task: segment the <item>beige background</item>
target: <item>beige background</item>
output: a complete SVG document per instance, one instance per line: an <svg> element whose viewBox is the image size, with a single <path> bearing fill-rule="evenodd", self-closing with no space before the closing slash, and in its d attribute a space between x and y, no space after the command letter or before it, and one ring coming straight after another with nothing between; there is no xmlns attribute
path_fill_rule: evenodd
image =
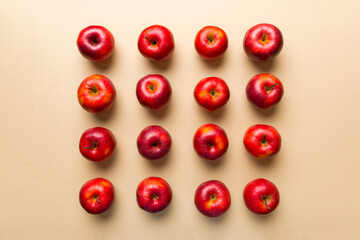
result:
<svg viewBox="0 0 360 240"><path fill-rule="evenodd" d="M359 145L360 131L359 57L360 51L360 2L356 0L288 1L273 0L243 1L143 1L52 1L2 0L0 4L1 53L0 138L0 170L1 196L0 239L232 239L360 239ZM275 61L269 64L261 65L249 61L242 48L243 36L248 28L260 22L270 22L282 30L285 42L283 50ZM97 115L85 112L78 104L76 94L77 87L84 78L95 73L104 74L114 81L118 94L114 108L110 113ZM250 158L242 144L242 137L246 129L254 123L264 123L276 126L283 138L282 150L273 162L264 166ZM115 56L105 64L91 64L80 55L75 44L78 31L91 24L103 25L112 32L116 40ZM173 32L177 45L170 63L160 65L151 63L139 54L136 43L140 31L151 24L162 24ZM252 107L245 97L245 85L253 75L268 71L281 79L285 88L284 98L273 112L262 113ZM219 178L231 190L232 206L226 214L216 220L201 216L193 204L194 191L202 181ZM140 106L135 95L135 87L138 80L148 73L159 73L165 75L173 86L173 95L170 106L160 114L150 112ZM83 131L93 126L103 126L113 131L118 141L117 155L112 160L102 164L93 163L84 159L78 151L78 141ZM227 131L230 143L226 156L216 164L209 164L197 156L192 147L192 137L198 126L209 122L219 124ZM278 186L282 199L277 210L266 217L256 216L247 210L242 199L242 191L246 183L258 177L268 178ZM173 201L167 210L160 214L151 215L139 209L135 200L135 191L138 183L147 176L161 176L169 182L173 190ZM104 177L112 181L116 189L116 199L111 210L102 216L89 215L80 206L77 193L84 182L94 177ZM165 164L154 164L141 158L136 149L136 137L143 128L151 124L160 124L172 134L173 147ZM208 76L219 76L227 81L231 92L230 100L223 110L215 114L206 113L194 101L192 91L197 81ZM210 64L201 60L193 47L194 35L204 25L216 25L228 32L229 48L223 60Z"/></svg>

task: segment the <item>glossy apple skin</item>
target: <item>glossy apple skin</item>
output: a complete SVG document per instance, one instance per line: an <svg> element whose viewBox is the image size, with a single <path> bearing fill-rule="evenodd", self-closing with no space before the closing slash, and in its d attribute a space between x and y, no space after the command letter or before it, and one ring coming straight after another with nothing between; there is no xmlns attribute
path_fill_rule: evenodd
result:
<svg viewBox="0 0 360 240"><path fill-rule="evenodd" d="M86 130L82 135L80 139L79 146L80 151L83 156L89 160L96 162L104 161L112 157L116 146L116 140L112 132L106 128L100 127L95 127Z"/></svg>
<svg viewBox="0 0 360 240"><path fill-rule="evenodd" d="M269 73L262 73L264 74L259 74L250 79L247 85L246 89L246 93L248 100L258 108L265 109L273 106L279 103L283 96L284 90L283 86L280 80L275 76Z"/></svg>
<svg viewBox="0 0 360 240"><path fill-rule="evenodd" d="M172 144L172 140L170 135L165 129L160 126L155 125L151 125L142 130L137 139L137 144L138 150L140 155L147 159L154 160L159 159L163 157L168 153L170 149Z"/></svg>
<svg viewBox="0 0 360 240"><path fill-rule="evenodd" d="M90 180L85 183L80 190L79 197L80 203L83 208L89 213L94 214L99 214L109 209L113 202L114 198L114 188L112 184L109 180L102 178L96 178L91 180Z"/></svg>
<svg viewBox="0 0 360 240"><path fill-rule="evenodd" d="M158 110L164 108L169 102L171 98L172 93L172 89L170 84L168 80L164 76L157 74L151 74L146 76L145 76L138 81L136 88L136 95L139 102L143 107L149 108L154 110Z"/></svg>
<svg viewBox="0 0 360 240"><path fill-rule="evenodd" d="M269 125L259 124L254 125L247 129L246 133L244 135L243 141L244 145L247 150L254 158L259 159L265 159L275 155L280 151L281 145L281 137L278 131L273 127Z"/></svg>
<svg viewBox="0 0 360 240"><path fill-rule="evenodd" d="M259 62L273 59L275 57L279 54L283 46L283 37L281 32L276 26L269 24L263 23L254 26L247 31L244 37L243 46L245 52L251 60Z"/></svg>
<svg viewBox="0 0 360 240"><path fill-rule="evenodd" d="M226 132L220 127L214 124L207 124L198 128L193 138L193 146L198 155L208 160L215 160L219 158L225 154L228 148L228 140Z"/></svg>
<svg viewBox="0 0 360 240"><path fill-rule="evenodd" d="M94 113L108 111L113 105L115 101L116 95L116 91L112 81L108 78L102 75L94 74L84 79L81 83L78 88L77 95L79 103L86 111Z"/></svg>
<svg viewBox="0 0 360 240"><path fill-rule="evenodd" d="M248 183L245 187L243 192L243 196L245 204L250 211L256 214L268 214L276 209L279 203L280 199L279 192L277 188L273 183L268 180L261 178L252 181Z"/></svg>
<svg viewBox="0 0 360 240"><path fill-rule="evenodd" d="M203 59L208 60L212 60L220 58L225 52L227 50L228 44L228 39L226 34L225 31L218 27L214 26L206 26L200 30L197 34L194 42L195 48L198 53Z"/></svg>
<svg viewBox="0 0 360 240"><path fill-rule="evenodd" d="M228 101L230 97L230 92L228 87L226 83L223 79L216 77L209 77L201 80L196 86L194 90L194 96L197 103L204 108L209 111L214 111L224 106Z"/></svg>
<svg viewBox="0 0 360 240"><path fill-rule="evenodd" d="M169 59L173 52L175 47L174 39L173 35L170 30L163 26L159 25L153 25L143 30L139 36L138 41L138 48L141 54L145 57L151 60L156 61L161 61Z"/></svg>
<svg viewBox="0 0 360 240"><path fill-rule="evenodd" d="M201 213L209 217L218 217L225 213L229 208L231 204L231 198L230 193L228 189L225 184L220 181L216 180L211 180L203 183L198 187L195 193L195 197L194 201L197 208Z"/></svg>
<svg viewBox="0 0 360 240"><path fill-rule="evenodd" d="M144 210L151 213L159 212L165 209L170 203L172 199L172 191L170 185L163 179L159 177L148 177L139 183L136 193L137 201L139 207Z"/></svg>
<svg viewBox="0 0 360 240"><path fill-rule="evenodd" d="M80 52L84 57L91 61L96 62L102 61L108 59L112 54L114 50L115 43L114 38L112 34L109 30L104 27L100 26L93 25L87 27L80 31L77 40L77 45Z"/></svg>

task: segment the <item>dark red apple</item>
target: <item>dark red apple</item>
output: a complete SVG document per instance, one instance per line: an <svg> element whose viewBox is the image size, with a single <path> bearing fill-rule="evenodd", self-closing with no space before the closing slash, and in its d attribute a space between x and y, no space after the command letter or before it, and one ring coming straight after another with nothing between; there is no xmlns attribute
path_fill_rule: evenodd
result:
<svg viewBox="0 0 360 240"><path fill-rule="evenodd" d="M83 133L80 139L79 148L82 155L89 160L96 162L99 162L111 158L114 152L116 145L116 141L114 136L111 131L105 128L101 127L95 127L87 130Z"/></svg>
<svg viewBox="0 0 360 240"><path fill-rule="evenodd" d="M155 125L151 125L153 126L149 126L142 130L137 139L137 145L140 155L147 159L153 160L162 158L168 153L171 147L172 142L170 134L162 127Z"/></svg>
<svg viewBox="0 0 360 240"><path fill-rule="evenodd" d="M146 76L145 76L138 81L136 88L136 95L140 104L145 107L155 110L163 109L168 103L171 97L172 91L171 86L169 82L164 76L156 74L151 74Z"/></svg>
<svg viewBox="0 0 360 240"><path fill-rule="evenodd" d="M85 183L80 190L79 197L80 203L83 208L89 213L94 214L99 214L109 209L113 202L114 198L114 188L112 184L109 180L102 178L96 178L91 180L90 180Z"/></svg>
<svg viewBox="0 0 360 240"><path fill-rule="evenodd" d="M225 184L220 181L216 180L211 180L203 183L198 187L195 193L195 197L194 201L197 208L201 213L209 217L218 217L225 213L229 208L231 204L231 200L230 193L228 189Z"/></svg>
<svg viewBox="0 0 360 240"><path fill-rule="evenodd" d="M244 50L251 60L256 61L263 61L270 60L277 56L281 50L283 46L283 37L281 31L276 27L274 25L262 23L254 26L247 31L244 38L243 45Z"/></svg>
<svg viewBox="0 0 360 240"><path fill-rule="evenodd" d="M138 48L141 54L145 57L149 59L155 61L159 61L166 60L172 55L175 46L174 39L173 35L170 30L163 26L159 25L155 25L148 27L142 31L138 39Z"/></svg>
<svg viewBox="0 0 360 240"><path fill-rule="evenodd" d="M228 87L225 81L220 78L216 77L209 77L201 80L196 86L194 90L194 96L197 103L209 111L214 111L223 106L228 102L230 96L230 92Z"/></svg>
<svg viewBox="0 0 360 240"><path fill-rule="evenodd" d="M262 73L264 74L259 74L250 79L247 85L246 90L246 94L249 101L256 106L263 109L271 107L279 103L282 98L284 90L281 82L278 78L273 75L269 73Z"/></svg>
<svg viewBox="0 0 360 240"><path fill-rule="evenodd" d="M259 124L251 126L244 135L243 141L244 145L247 150L254 158L259 159L265 159L276 154L280 151L281 145L281 137L278 131L273 127L269 125Z"/></svg>
<svg viewBox="0 0 360 240"><path fill-rule="evenodd" d="M226 34L225 31L218 27L214 26L206 26L200 30L197 34L194 42L195 48L198 53L203 59L207 60L211 60L219 58L224 54L227 49L228 45L228 39Z"/></svg>
<svg viewBox="0 0 360 240"><path fill-rule="evenodd" d="M193 146L196 152L202 157L208 160L215 160L219 158L225 154L228 148L228 140L226 132L220 127L214 124L207 124L198 128L193 138Z"/></svg>
<svg viewBox="0 0 360 240"><path fill-rule="evenodd" d="M276 209L279 203L280 199L279 192L277 188L273 183L268 180L261 178L259 178L248 183L245 187L243 192L243 196L245 204L250 211L257 214L268 214Z"/></svg>
<svg viewBox="0 0 360 240"><path fill-rule="evenodd" d="M159 212L163 210L170 204L172 197L172 191L169 184L163 179L159 177L148 177L139 183L136 193L137 200L138 206L142 209L151 213Z"/></svg>
<svg viewBox="0 0 360 240"><path fill-rule="evenodd" d="M95 74L88 77L83 80L78 88L77 94L78 100L80 104L86 111L93 112L103 112L109 110L113 106L116 96L116 91L114 86L110 79L102 75Z"/></svg>
<svg viewBox="0 0 360 240"><path fill-rule="evenodd" d="M87 27L80 31L77 40L77 45L80 52L83 56L91 61L96 62L101 61L107 59L112 55L114 48L115 43L114 38L112 34L109 30L104 27L100 26L93 25Z"/></svg>

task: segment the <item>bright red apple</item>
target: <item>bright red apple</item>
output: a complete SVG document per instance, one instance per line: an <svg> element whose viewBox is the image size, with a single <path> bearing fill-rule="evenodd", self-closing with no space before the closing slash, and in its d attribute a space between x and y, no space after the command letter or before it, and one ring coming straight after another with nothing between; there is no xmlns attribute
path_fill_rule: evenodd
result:
<svg viewBox="0 0 360 240"><path fill-rule="evenodd" d="M115 99L116 95L116 91L114 86L110 79L102 75L95 74L88 77L83 80L78 88L77 94L78 100L80 104L86 111L93 112L103 112L109 110L113 106Z"/></svg>
<svg viewBox="0 0 360 240"><path fill-rule="evenodd" d="M251 60L256 61L261 61L270 60L277 56L281 50L283 46L283 37L281 32L278 28L273 25L264 23L260 24L254 26L247 31L244 38L243 45L244 50Z"/></svg>
<svg viewBox="0 0 360 240"><path fill-rule="evenodd" d="M109 30L104 27L100 26L92 25L81 30L78 36L77 41L77 45L80 52L83 56L91 61L96 62L101 61L107 59L112 55L114 48L115 43L114 38L112 34Z"/></svg>
<svg viewBox="0 0 360 240"><path fill-rule="evenodd" d="M225 31L218 27L214 26L206 26L200 30L197 34L194 42L195 48L198 53L203 59L207 60L211 60L219 58L224 54L227 49L228 45L228 39L226 34Z"/></svg>
<svg viewBox="0 0 360 240"><path fill-rule="evenodd" d="M247 85L246 90L246 94L249 101L259 108L265 109L275 105L279 103L282 98L284 90L281 82L278 78L273 75L269 73L262 73L264 74L259 74L250 79Z"/></svg>
<svg viewBox="0 0 360 240"><path fill-rule="evenodd" d="M268 180L261 178L259 178L248 183L245 187L243 192L243 196L245 204L250 211L257 214L268 214L276 209L279 203L280 199L279 192L277 188L273 183Z"/></svg>
<svg viewBox="0 0 360 240"><path fill-rule="evenodd" d="M198 128L193 138L193 146L195 151L202 157L208 160L215 160L219 158L225 154L228 148L228 140L226 132L220 127L214 124L207 124Z"/></svg>
<svg viewBox="0 0 360 240"><path fill-rule="evenodd" d="M153 126L149 126L142 130L137 139L137 145L140 155L147 159L153 160L162 158L168 153L171 147L172 142L170 134L162 127L155 125L151 125Z"/></svg>
<svg viewBox="0 0 360 240"><path fill-rule="evenodd" d="M159 177L148 177L139 183L136 193L137 200L138 206L142 209L151 213L159 212L163 210L170 204L172 197L172 191L169 184L163 179Z"/></svg>
<svg viewBox="0 0 360 240"><path fill-rule="evenodd" d="M83 156L89 160L96 162L99 162L111 158L114 152L116 145L116 141L114 136L111 131L105 128L101 127L95 127L86 130L82 135L80 139L79 146L80 151Z"/></svg>
<svg viewBox="0 0 360 240"><path fill-rule="evenodd" d="M225 184L220 181L216 180L211 180L203 183L198 187L195 193L195 197L194 201L197 208L201 213L209 217L218 217L225 213L229 208L231 204L231 200L230 193L228 189Z"/></svg>
<svg viewBox="0 0 360 240"><path fill-rule="evenodd" d="M113 202L114 198L114 188L112 184L109 180L102 178L96 178L91 180L90 180L85 183L80 190L79 197L80 203L83 208L89 213L94 214L99 214L109 209Z"/></svg>
<svg viewBox="0 0 360 240"><path fill-rule="evenodd" d="M138 48L141 54L145 57L149 59L155 61L159 61L166 60L172 55L175 46L174 39L173 35L170 30L163 26L159 25L155 25L148 27L142 31L138 39Z"/></svg>
<svg viewBox="0 0 360 240"><path fill-rule="evenodd" d="M251 126L244 135L243 141L244 145L247 150L254 158L259 159L264 159L274 155L278 153L281 147L281 137L278 131L273 127L269 125L259 124Z"/></svg>
<svg viewBox="0 0 360 240"><path fill-rule="evenodd" d="M228 102L230 96L230 92L228 87L225 81L220 78L216 77L209 77L201 80L196 86L194 90L194 96L197 103L209 111L214 111L223 106Z"/></svg>
<svg viewBox="0 0 360 240"><path fill-rule="evenodd" d="M164 76L156 74L151 74L146 76L145 76L138 81L136 88L136 95L140 104L145 107L155 110L163 109L168 103L171 97L172 91L171 86L169 82Z"/></svg>

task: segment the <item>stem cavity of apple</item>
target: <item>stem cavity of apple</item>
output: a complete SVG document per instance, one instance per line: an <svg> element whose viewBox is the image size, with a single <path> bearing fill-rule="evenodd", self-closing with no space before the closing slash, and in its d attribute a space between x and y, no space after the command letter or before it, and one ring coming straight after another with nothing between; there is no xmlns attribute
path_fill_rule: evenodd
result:
<svg viewBox="0 0 360 240"><path fill-rule="evenodd" d="M261 142L263 144L267 143L266 142L266 134L264 134L262 139Z"/></svg>
<svg viewBox="0 0 360 240"><path fill-rule="evenodd" d="M216 194L212 194L210 197L211 200L216 200Z"/></svg>
<svg viewBox="0 0 360 240"><path fill-rule="evenodd" d="M217 93L218 92L214 89L211 89L213 90L209 90L211 91L209 92L212 97L215 97Z"/></svg>
<svg viewBox="0 0 360 240"><path fill-rule="evenodd" d="M270 206L269 208L268 204L266 200L266 197L262 197L262 199L266 206L268 210L270 210Z"/></svg>
<svg viewBox="0 0 360 240"><path fill-rule="evenodd" d="M215 145L212 143L206 143L206 145L204 146L209 147L213 147Z"/></svg>
<svg viewBox="0 0 360 240"><path fill-rule="evenodd" d="M158 200L160 198L155 194L153 194L152 197L153 200Z"/></svg>
<svg viewBox="0 0 360 240"><path fill-rule="evenodd" d="M271 86L269 87L266 86L265 89L267 92L271 90L273 90L271 89L278 85L278 83L276 83Z"/></svg>
<svg viewBox="0 0 360 240"><path fill-rule="evenodd" d="M91 86L90 88L93 92L94 93L96 94L98 92L98 88L97 90L96 86Z"/></svg>
<svg viewBox="0 0 360 240"><path fill-rule="evenodd" d="M93 38L92 40L91 38L91 43L94 45L98 44L100 41L100 39L98 38Z"/></svg>
<svg viewBox="0 0 360 240"><path fill-rule="evenodd" d="M98 197L98 195L94 195L92 198L96 200L96 202L101 203L101 202Z"/></svg>
<svg viewBox="0 0 360 240"><path fill-rule="evenodd" d="M155 84L149 84L148 87L149 90L153 92L155 89Z"/></svg>
<svg viewBox="0 0 360 240"><path fill-rule="evenodd" d="M157 41L149 39L146 35L145 38L146 39L151 42L152 45L156 45L157 43Z"/></svg>
<svg viewBox="0 0 360 240"><path fill-rule="evenodd" d="M92 148L96 149L98 146L98 142L93 142L92 141L91 146L87 147L84 147L84 150L91 148Z"/></svg>
<svg viewBox="0 0 360 240"><path fill-rule="evenodd" d="M213 43L214 41L214 36L213 35L209 35L208 34L207 39L209 42L209 43Z"/></svg>
<svg viewBox="0 0 360 240"><path fill-rule="evenodd" d="M267 40L267 34L264 33L262 36L261 41L264 42Z"/></svg>

